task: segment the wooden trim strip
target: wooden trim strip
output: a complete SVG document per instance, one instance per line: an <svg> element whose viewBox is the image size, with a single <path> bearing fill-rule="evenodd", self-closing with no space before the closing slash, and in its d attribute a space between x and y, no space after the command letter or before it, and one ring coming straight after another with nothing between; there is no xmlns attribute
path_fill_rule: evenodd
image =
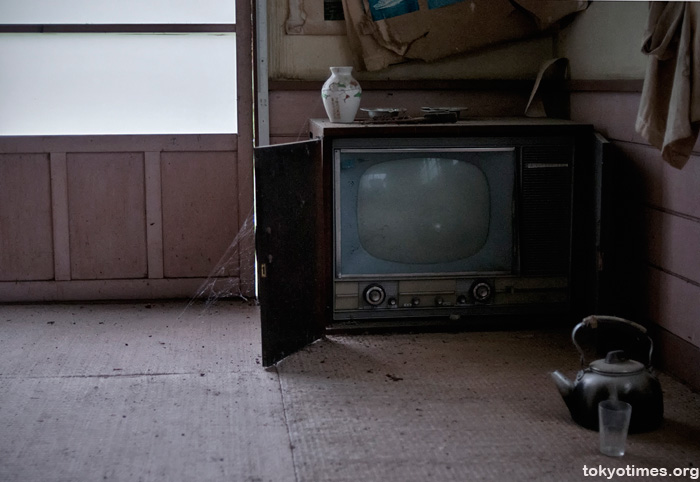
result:
<svg viewBox="0 0 700 482"><path fill-rule="evenodd" d="M0 282L0 302L21 303L25 302L84 301L123 300L131 302L138 300L178 299L187 299L191 300L199 297L198 293L204 284L210 282L210 278L198 277L196 278L93 280Z"/></svg>
<svg viewBox="0 0 700 482"><path fill-rule="evenodd" d="M160 152L146 151L144 155L145 191L147 256L148 276L149 279L160 279L164 277L163 232L162 209L162 197L161 164Z"/></svg>
<svg viewBox="0 0 700 482"><path fill-rule="evenodd" d="M239 29L237 33L236 46L238 107L238 129L236 155L238 210L238 251L240 267L239 276L240 290L247 295L253 295L255 291L255 242L252 229L247 234L243 228L248 222L252 226L254 208L253 151L255 140L253 124L254 120L255 86L254 79L257 74L253 53L255 48L255 19L254 2L250 0L240 0L235 2Z"/></svg>
<svg viewBox="0 0 700 482"><path fill-rule="evenodd" d="M479 79L451 80L364 80L357 78L364 90L392 90L396 91L417 90L523 90L528 91L533 87L534 80L514 80L510 79L500 80L483 80ZM321 90L324 81L269 80L269 91L310 90Z"/></svg>
<svg viewBox="0 0 700 482"><path fill-rule="evenodd" d="M237 151L238 135L234 134L144 134L142 135L68 135L44 136L0 136L0 152L7 153L66 152L83 152L166 151Z"/></svg>
<svg viewBox="0 0 700 482"><path fill-rule="evenodd" d="M54 263L54 279L58 281L71 280L70 248L68 191L67 180L67 157L65 152L51 152L50 157L50 170L52 205L53 235Z"/></svg>
<svg viewBox="0 0 700 482"><path fill-rule="evenodd" d="M569 91L576 92L592 91L597 92L641 92L643 87L644 79L609 79L607 80L570 80L567 82Z"/></svg>
<svg viewBox="0 0 700 482"><path fill-rule="evenodd" d="M208 33L236 33L236 24L0 24L0 33Z"/></svg>
<svg viewBox="0 0 700 482"><path fill-rule="evenodd" d="M414 90L418 91L431 90L463 90L486 91L530 91L534 85L534 79L461 79L435 80L431 79L421 80L359 80L363 90L386 90L399 91ZM644 80L611 79L613 80L570 80L565 83L564 88L569 91L630 92L641 92ZM299 91L320 90L324 81L274 80L269 80L269 91Z"/></svg>

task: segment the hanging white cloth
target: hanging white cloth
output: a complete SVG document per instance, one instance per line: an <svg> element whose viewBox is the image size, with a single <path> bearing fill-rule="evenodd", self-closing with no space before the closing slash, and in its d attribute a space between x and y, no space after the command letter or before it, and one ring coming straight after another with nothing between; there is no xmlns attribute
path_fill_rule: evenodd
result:
<svg viewBox="0 0 700 482"><path fill-rule="evenodd" d="M676 168L682 168L687 162L698 137L700 129L700 2L650 2L649 18L642 49L649 57L635 129L653 146L661 150L663 159Z"/></svg>

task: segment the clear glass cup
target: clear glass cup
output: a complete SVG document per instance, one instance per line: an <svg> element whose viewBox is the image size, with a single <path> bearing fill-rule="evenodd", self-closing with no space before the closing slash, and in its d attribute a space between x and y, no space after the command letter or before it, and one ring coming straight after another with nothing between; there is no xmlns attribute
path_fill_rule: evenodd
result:
<svg viewBox="0 0 700 482"><path fill-rule="evenodd" d="M600 402L598 406L599 418L599 441L601 453L609 456L620 457L624 455L632 408L631 404L617 400L605 400Z"/></svg>

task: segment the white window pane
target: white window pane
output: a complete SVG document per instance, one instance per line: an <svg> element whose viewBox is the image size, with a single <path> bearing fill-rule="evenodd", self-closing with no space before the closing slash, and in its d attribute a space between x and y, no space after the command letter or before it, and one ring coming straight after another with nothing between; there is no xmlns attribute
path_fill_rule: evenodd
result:
<svg viewBox="0 0 700 482"><path fill-rule="evenodd" d="M236 96L235 34L0 34L0 135L186 133L232 133L237 131Z"/></svg>
<svg viewBox="0 0 700 482"><path fill-rule="evenodd" d="M86 23L111 24L138 23L235 23L235 0L0 0L0 23L9 24L53 24L57 23L78 24Z"/></svg>

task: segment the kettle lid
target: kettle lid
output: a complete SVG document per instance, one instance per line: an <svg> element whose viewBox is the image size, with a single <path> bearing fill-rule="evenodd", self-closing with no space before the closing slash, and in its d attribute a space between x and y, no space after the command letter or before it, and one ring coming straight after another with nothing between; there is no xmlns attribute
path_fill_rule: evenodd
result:
<svg viewBox="0 0 700 482"><path fill-rule="evenodd" d="M604 359L595 360L590 364L590 368L594 371L602 374L615 375L625 375L638 373L644 370L644 365L637 361L628 359L623 350L616 350L608 353Z"/></svg>

